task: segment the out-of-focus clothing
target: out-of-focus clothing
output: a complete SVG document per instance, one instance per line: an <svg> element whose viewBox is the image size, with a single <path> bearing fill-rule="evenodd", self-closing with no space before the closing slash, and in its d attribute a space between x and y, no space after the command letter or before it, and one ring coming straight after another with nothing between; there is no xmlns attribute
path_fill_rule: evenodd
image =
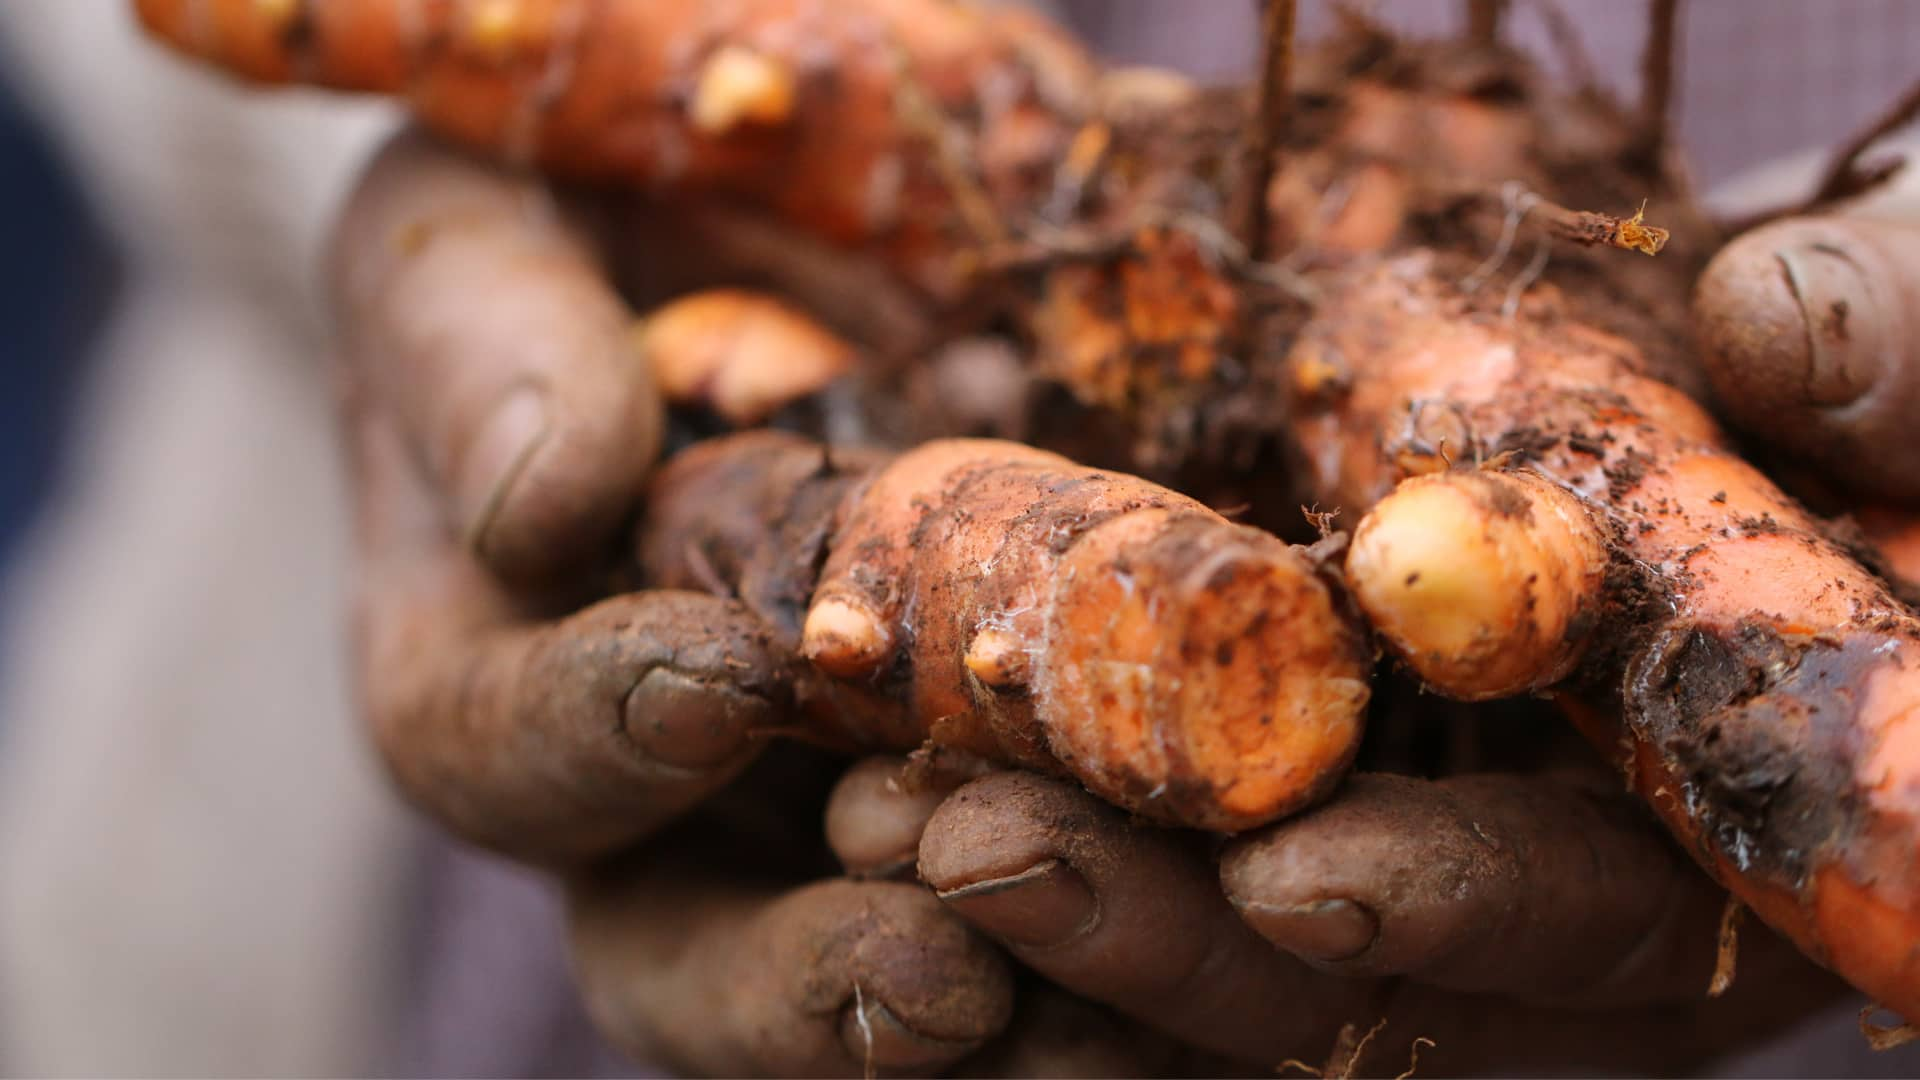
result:
<svg viewBox="0 0 1920 1080"><path fill-rule="evenodd" d="M112 249L39 123L10 91L0 66L0 207L6 208L6 254L0 261L0 492L0 567L56 485L62 439L93 337L92 329L112 295L115 269Z"/></svg>
<svg viewBox="0 0 1920 1080"><path fill-rule="evenodd" d="M135 35L128 3L0 3L0 35L8 74L49 129L124 257L124 285L99 332L60 488L8 571L0 638L0 1069L17 1074L341 1074L363 1071L391 1008L410 859L408 833L351 719L343 644L346 514L322 364L323 325L310 271L335 200L390 118L380 108L307 98L250 99L156 51Z"/></svg>

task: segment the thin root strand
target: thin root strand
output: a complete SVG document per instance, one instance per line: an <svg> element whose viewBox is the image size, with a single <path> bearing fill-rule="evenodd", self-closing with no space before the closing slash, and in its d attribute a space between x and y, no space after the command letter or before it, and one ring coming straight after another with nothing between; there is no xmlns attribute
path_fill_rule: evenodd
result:
<svg viewBox="0 0 1920 1080"><path fill-rule="evenodd" d="M1669 128L1674 92L1674 78L1678 48L1678 16L1679 0L1651 0L1648 35L1641 67L1641 135L1637 149L1646 162L1657 163L1666 150L1670 136Z"/></svg>
<svg viewBox="0 0 1920 1080"><path fill-rule="evenodd" d="M1881 139L1920 116L1920 81L1916 81L1889 109L1847 141L1838 151L1807 207L1813 208L1852 198L1871 190L1895 176L1904 163L1900 158L1865 165L1861 160L1865 152Z"/></svg>
<svg viewBox="0 0 1920 1080"><path fill-rule="evenodd" d="M1269 224L1268 190L1271 183L1278 149L1284 142L1288 127L1296 0L1265 0L1262 19L1262 59L1256 111L1244 141L1240 187L1236 195L1235 227L1251 261L1261 262L1267 255Z"/></svg>
<svg viewBox="0 0 1920 1080"><path fill-rule="evenodd" d="M1499 39L1501 25L1511 0L1467 0L1467 37L1476 44L1486 46L1495 44Z"/></svg>
<svg viewBox="0 0 1920 1080"><path fill-rule="evenodd" d="M1437 1042L1433 1039L1425 1036L1415 1037L1410 1046L1408 1067L1396 1076L1393 1080L1411 1080L1417 1071L1420 1049L1424 1046L1430 1048L1437 1046Z"/></svg>
<svg viewBox="0 0 1920 1080"><path fill-rule="evenodd" d="M1707 992L1708 998L1718 998L1731 988L1735 979L1738 947L1738 933L1745 907L1737 898L1728 895L1719 928L1715 968Z"/></svg>
<svg viewBox="0 0 1920 1080"><path fill-rule="evenodd" d="M1859 1023L1862 1034L1874 1051L1886 1051L1903 1046L1920 1038L1920 1025L1905 1023L1894 1025L1882 1025L1874 1023L1871 1018L1879 1006L1870 1004L1860 1012Z"/></svg>

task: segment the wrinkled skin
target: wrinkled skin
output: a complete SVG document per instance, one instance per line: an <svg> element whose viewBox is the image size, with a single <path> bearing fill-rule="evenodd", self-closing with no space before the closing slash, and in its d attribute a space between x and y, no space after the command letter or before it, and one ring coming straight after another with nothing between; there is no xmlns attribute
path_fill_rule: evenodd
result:
<svg viewBox="0 0 1920 1080"><path fill-rule="evenodd" d="M1416 1034L1435 1038L1438 1071L1533 1064L1681 1068L1782 1025L1835 988L1762 931L1748 933L1733 993L1701 1004L1721 896L1591 772L1423 781L1359 775L1317 811L1235 840L1222 852L1195 835L1138 828L1072 787L1015 772L978 777L942 799L874 784L836 801L828 833L853 871L918 869L936 899L901 883L839 881L801 828L835 767L798 751L759 752L788 705L792 660L727 598L699 592L614 594L614 550L660 443L671 440L649 372L624 331L630 311L707 277L782 283L839 330L892 353L929 332L915 292L803 240L697 210L647 222L622 200L567 200L413 140L384 156L345 219L332 270L343 332L342 402L360 507L362 680L369 720L393 776L427 812L468 839L552 869L569 883L581 983L598 1024L623 1046L702 1072L1014 1071L1220 1070L1222 1054L1264 1074L1282 1057L1326 1061L1348 1024L1389 1023L1357 1067L1395 1073ZM1020 987L982 934L1076 999ZM1361 213L1340 234L1358 252L1391 238ZM710 240L739 266L690 266L688 237ZM848 844L843 823L889 818L894 826ZM1359 201L1363 210L1394 202L1391 180Z"/></svg>
<svg viewBox="0 0 1920 1080"><path fill-rule="evenodd" d="M561 874L572 898L584 991L600 1024L630 1049L708 1072L780 1074L943 1069L990 1042L1008 1022L1012 989L1007 963L977 934L913 889L856 883L800 889L833 869L811 828L777 844L778 858L753 850L688 866L671 853L672 843L699 843L716 853L736 833L777 841L833 769L793 748L767 755L749 776L753 798L719 794L753 765L786 694L781 662L735 604L698 593L648 593L584 603L606 587L611 539L633 502L658 447L663 414L648 368L629 348L626 307L543 191L404 136L376 161L345 214L331 268L343 336L344 417L359 510L359 635L362 690L374 736L394 777L423 810L468 839ZM744 939L797 960L832 943L838 965L740 984L724 965L671 958L737 954ZM666 1022L662 996L680 1005L722 994L731 1004L694 1025ZM679 839L612 864L693 806L706 804ZM510 301L475 307L474 288ZM904 934L922 946L889 949Z"/></svg>
<svg viewBox="0 0 1920 1080"><path fill-rule="evenodd" d="M553 869L569 882L582 987L598 1024L624 1048L703 1072L859 1072L868 1048L886 1071L975 1073L1043 1061L1057 1073L1220 1071L1236 1061L1325 1060L1346 1024L1390 1023L1368 1047L1362 1070L1398 1072L1416 1034L1438 1039L1441 1068L1571 1061L1678 1069L1777 1026L1835 992L1834 984L1762 932L1748 931L1734 994L1702 1004L1722 897L1593 772L1441 781L1359 777L1319 811L1237 839L1223 854L1198 835L1136 827L1076 788L1020 773L955 777L867 783L827 804L828 837L855 874L900 878L916 865L939 905L879 883L805 886L835 873L806 826L836 765L793 748L754 756L786 704L789 660L737 621L730 601L698 593L632 593L588 604L611 580L616 533L649 464L625 417L650 415L651 387L611 335L580 332L624 300L605 287L588 250L552 238L472 246L438 284L429 265L382 268L394 237L365 223L389 199L443 209L449 185L509 184L474 162L404 139L381 158L348 215L334 259L360 511L362 664L371 720L393 773L425 810L472 840ZM496 328L451 298L473 274L517 275L522 291L552 298L485 316L522 321ZM505 448L472 434L510 389L532 385L549 405L545 424L496 426ZM777 973L827 947L850 949L821 982ZM979 934L1083 1003L1008 980L1006 961ZM485 216L471 204L415 252L451 242ZM554 215L506 215L499 228L551 230ZM899 931L939 947L901 952L883 947ZM1596 853L1566 866L1519 855L1557 851ZM966 991L964 1003L915 991L932 983ZM753 978L729 976L751 947ZM727 1009L686 1009L702 999L733 1000ZM622 716L615 731L584 718Z"/></svg>

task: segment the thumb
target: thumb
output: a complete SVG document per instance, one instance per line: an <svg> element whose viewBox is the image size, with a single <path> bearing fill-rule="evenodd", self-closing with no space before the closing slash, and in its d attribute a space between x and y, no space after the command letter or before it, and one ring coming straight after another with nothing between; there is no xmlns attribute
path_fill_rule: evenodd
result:
<svg viewBox="0 0 1920 1080"><path fill-rule="evenodd" d="M491 569L509 579L546 578L604 543L630 510L661 440L662 409L652 377L629 337L630 315L603 275L593 251L569 226L544 188L405 133L377 155L343 213L328 266L351 382L393 416L403 441L420 466L450 530Z"/></svg>
<svg viewBox="0 0 1920 1080"><path fill-rule="evenodd" d="M1743 234L1715 256L1698 282L1692 314L1702 362L1723 412L1738 427L1826 472L1830 479L1859 495L1899 499L1920 498L1920 444L1908 437L1912 417L1920 406L1920 220L1816 215L1779 221Z"/></svg>

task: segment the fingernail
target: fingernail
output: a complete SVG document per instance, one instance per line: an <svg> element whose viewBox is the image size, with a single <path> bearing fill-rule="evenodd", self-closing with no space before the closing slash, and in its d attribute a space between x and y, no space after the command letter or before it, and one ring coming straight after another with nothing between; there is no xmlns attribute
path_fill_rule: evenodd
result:
<svg viewBox="0 0 1920 1080"><path fill-rule="evenodd" d="M976 926L1012 944L1037 948L1059 947L1090 931L1098 920L1098 901L1082 876L1063 860L1049 859L1017 874L976 883L938 893L942 901Z"/></svg>
<svg viewBox="0 0 1920 1080"><path fill-rule="evenodd" d="M536 387L524 386L512 390L494 409L465 448L463 456L454 466L455 511L469 546L482 547L487 530L510 494L527 461L546 437L549 422L545 394Z"/></svg>
<svg viewBox="0 0 1920 1080"><path fill-rule="evenodd" d="M1835 407L1854 401L1872 389L1878 377L1872 343L1857 339L1869 335L1879 312L1863 310L1873 304L1874 295L1860 266L1842 247L1812 240L1783 244L1775 253L1801 312L1811 352L1806 391L1816 404Z"/></svg>
<svg viewBox="0 0 1920 1080"><path fill-rule="evenodd" d="M916 1070L943 1066L956 1060L974 1048L976 1043L936 1039L914 1032L898 1019L891 1010L871 996L863 996L846 1006L840 1025L840 1036L844 1046L854 1061L892 1069Z"/></svg>
<svg viewBox="0 0 1920 1080"><path fill-rule="evenodd" d="M1379 933L1379 919L1368 907L1349 899L1333 898L1311 901L1287 907L1256 903L1239 906L1242 916L1255 930L1278 946L1305 959L1329 962L1351 959L1370 947Z"/></svg>
<svg viewBox="0 0 1920 1080"><path fill-rule="evenodd" d="M709 769L731 760L747 748L752 730L772 725L774 718L771 703L733 688L705 682L680 672L657 667L647 672L627 695L623 713L625 729L643 754L660 763L686 769Z"/></svg>

